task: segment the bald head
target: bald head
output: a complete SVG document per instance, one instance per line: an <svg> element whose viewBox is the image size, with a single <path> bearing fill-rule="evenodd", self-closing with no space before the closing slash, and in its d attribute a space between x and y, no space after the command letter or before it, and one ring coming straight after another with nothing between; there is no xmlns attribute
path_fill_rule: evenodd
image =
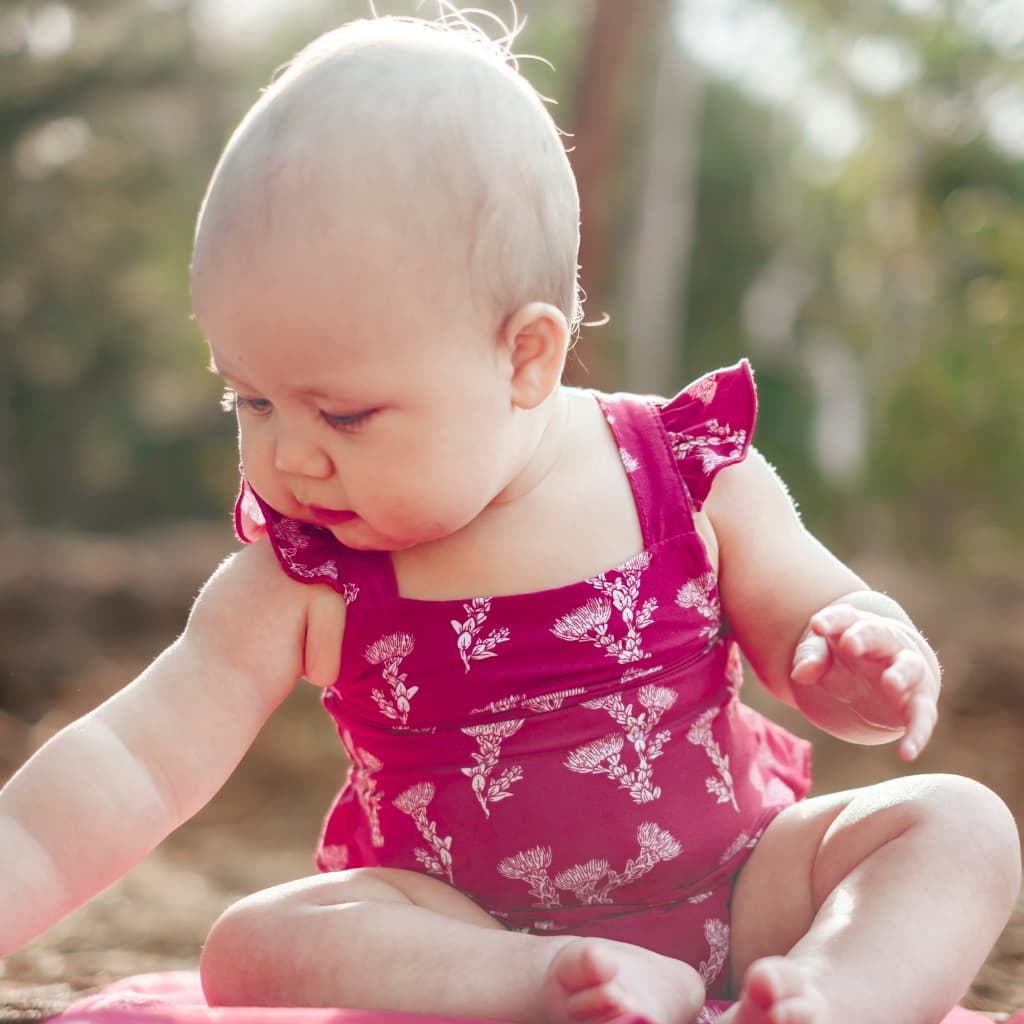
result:
<svg viewBox="0 0 1024 1024"><path fill-rule="evenodd" d="M193 265L194 289L200 290L221 261L245 259L271 248L297 254L311 247L343 272L439 275L458 291L470 291L502 317L529 301L549 302L562 310L570 324L577 320L576 270L579 215L575 183L555 126L534 90L505 59L498 47L475 33L411 19L384 18L350 23L319 38L302 52L250 110L230 140L215 171L199 217ZM384 251L392 253L388 267L365 265L360 253L379 258Z"/></svg>

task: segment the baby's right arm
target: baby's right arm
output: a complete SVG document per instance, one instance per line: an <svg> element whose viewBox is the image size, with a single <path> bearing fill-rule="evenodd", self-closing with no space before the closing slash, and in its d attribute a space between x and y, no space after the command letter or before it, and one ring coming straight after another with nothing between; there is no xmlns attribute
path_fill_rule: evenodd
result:
<svg viewBox="0 0 1024 1024"><path fill-rule="evenodd" d="M301 674L325 685L335 681L345 606L331 590L292 582L280 570L266 541L233 554L211 577L197 599L184 633L129 685L46 743L0 792L0 958L12 952L116 880L213 796L230 774L266 720Z"/></svg>

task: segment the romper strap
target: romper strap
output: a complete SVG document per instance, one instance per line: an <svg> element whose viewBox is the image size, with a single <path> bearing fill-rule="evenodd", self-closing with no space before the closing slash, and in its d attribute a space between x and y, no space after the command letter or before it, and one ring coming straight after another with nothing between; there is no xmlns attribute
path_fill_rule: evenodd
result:
<svg viewBox="0 0 1024 1024"><path fill-rule="evenodd" d="M757 404L752 372L746 359L734 365L708 374L693 382L671 400L625 394L598 395L630 481L646 546L693 529L693 513L701 509L718 471L745 459L756 422Z"/></svg>
<svg viewBox="0 0 1024 1024"><path fill-rule="evenodd" d="M632 490L645 548L649 548L665 539L694 529L690 502L675 464L668 438L661 423L657 398L618 393L597 396L619 450L620 457Z"/></svg>

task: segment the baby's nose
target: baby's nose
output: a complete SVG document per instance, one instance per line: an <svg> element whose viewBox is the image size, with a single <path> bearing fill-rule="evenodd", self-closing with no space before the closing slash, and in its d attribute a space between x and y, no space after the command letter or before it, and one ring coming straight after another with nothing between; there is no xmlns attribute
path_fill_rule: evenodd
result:
<svg viewBox="0 0 1024 1024"><path fill-rule="evenodd" d="M278 471L290 475L321 479L329 477L333 471L333 464L329 455L314 438L308 436L305 431L279 427L276 440L274 465Z"/></svg>

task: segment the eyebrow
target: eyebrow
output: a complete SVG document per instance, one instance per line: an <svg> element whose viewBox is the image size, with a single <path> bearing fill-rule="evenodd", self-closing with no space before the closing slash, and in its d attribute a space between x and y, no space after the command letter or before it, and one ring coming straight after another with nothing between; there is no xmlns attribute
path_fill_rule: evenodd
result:
<svg viewBox="0 0 1024 1024"><path fill-rule="evenodd" d="M218 367L211 356L206 368L209 372L222 378L225 383L234 390L240 389L255 390L238 378ZM352 400L344 396L330 393L314 388L296 390L297 395L329 402L339 402L344 403Z"/></svg>

